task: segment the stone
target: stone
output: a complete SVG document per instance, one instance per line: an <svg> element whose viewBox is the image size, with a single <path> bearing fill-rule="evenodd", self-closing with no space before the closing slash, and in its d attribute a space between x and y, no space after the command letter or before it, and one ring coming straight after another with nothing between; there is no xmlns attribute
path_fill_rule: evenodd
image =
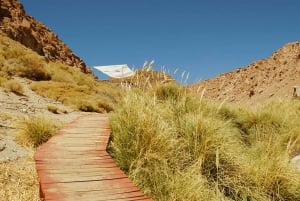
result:
<svg viewBox="0 0 300 201"><path fill-rule="evenodd" d="M40 55L45 57L45 59L52 61L59 61L70 66L73 66L80 69L83 73L92 74L92 72L82 60L70 50L70 48L59 39L59 37L43 24L37 21L31 16L26 13L23 6L19 1L15 0L0 0L0 23L1 31L11 38L17 41L36 52Z"/></svg>
<svg viewBox="0 0 300 201"><path fill-rule="evenodd" d="M295 157L291 159L291 164L295 165L297 168L298 169L300 170L300 155L296 156Z"/></svg>
<svg viewBox="0 0 300 201"><path fill-rule="evenodd" d="M6 143L4 141L0 141L0 152L4 150L5 150L6 147Z"/></svg>

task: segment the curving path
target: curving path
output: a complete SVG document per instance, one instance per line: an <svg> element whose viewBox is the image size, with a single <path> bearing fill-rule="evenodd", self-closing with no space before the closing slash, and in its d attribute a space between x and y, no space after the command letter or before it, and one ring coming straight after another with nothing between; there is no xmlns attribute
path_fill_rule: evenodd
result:
<svg viewBox="0 0 300 201"><path fill-rule="evenodd" d="M110 200L119 201L153 201L141 192L116 165L111 157L106 151L107 144L109 139L110 131L107 114L91 114L80 117L67 125L46 143L41 146L35 154L36 167L40 184L40 197L47 201L106 201Z"/></svg>

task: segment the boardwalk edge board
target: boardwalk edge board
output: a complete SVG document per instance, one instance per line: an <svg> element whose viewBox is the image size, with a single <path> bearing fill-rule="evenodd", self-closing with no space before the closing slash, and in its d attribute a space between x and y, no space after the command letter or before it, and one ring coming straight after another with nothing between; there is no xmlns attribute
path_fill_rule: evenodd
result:
<svg viewBox="0 0 300 201"><path fill-rule="evenodd" d="M80 117L65 126L52 138L47 142L38 148L34 156L36 164L36 168L39 179L40 191L40 198L45 201L87 201L106 201L110 200L119 201L154 201L142 193L116 164L110 155L106 151L107 145L109 141L110 133L108 114L89 114Z"/></svg>

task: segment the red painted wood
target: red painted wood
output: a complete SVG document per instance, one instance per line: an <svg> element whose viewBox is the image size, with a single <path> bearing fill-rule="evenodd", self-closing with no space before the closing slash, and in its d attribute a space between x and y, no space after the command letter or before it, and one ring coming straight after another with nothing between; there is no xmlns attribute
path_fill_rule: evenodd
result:
<svg viewBox="0 0 300 201"><path fill-rule="evenodd" d="M82 201L106 201L110 200L119 201L152 201L152 199L144 195L128 178L117 166L111 157L106 151L107 144L109 139L110 132L108 118L108 114L91 114L78 118L63 128L53 137L39 148L35 154L36 167L39 179L40 187L40 197L46 201Z"/></svg>

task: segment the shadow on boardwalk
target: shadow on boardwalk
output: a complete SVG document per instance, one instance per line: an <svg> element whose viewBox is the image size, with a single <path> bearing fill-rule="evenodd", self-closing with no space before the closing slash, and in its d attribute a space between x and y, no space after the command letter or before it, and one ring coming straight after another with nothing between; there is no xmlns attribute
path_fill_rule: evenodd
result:
<svg viewBox="0 0 300 201"><path fill-rule="evenodd" d="M110 200L119 201L123 200L130 201L148 201L152 200L139 191L139 190L116 165L111 157L106 151L107 144L109 139L110 131L107 114L90 114L79 118L69 124L62 129L52 138L38 149L35 155L36 167L40 184L40 197L47 201L53 200L58 201L106 201Z"/></svg>

